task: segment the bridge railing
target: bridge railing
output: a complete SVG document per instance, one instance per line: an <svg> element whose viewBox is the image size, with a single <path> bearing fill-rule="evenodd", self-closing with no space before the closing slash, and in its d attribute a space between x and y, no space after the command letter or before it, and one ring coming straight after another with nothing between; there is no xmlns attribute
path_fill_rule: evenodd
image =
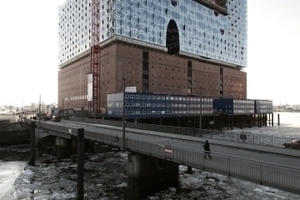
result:
<svg viewBox="0 0 300 200"><path fill-rule="evenodd" d="M253 182L273 187L300 194L300 168L290 167L281 165L277 165L272 163L262 162L244 158L236 157L220 154L212 154L212 159L204 158L204 152L196 149L185 149L174 146L171 147L171 154L170 149L168 145L168 151L166 151L164 144L158 144L147 141L136 140L127 138L126 141L126 145L129 150L153 156L158 158L165 159L181 164L219 173L239 178Z"/></svg>
<svg viewBox="0 0 300 200"><path fill-rule="evenodd" d="M248 133L243 132L237 133L238 132L218 131L211 131L210 133L206 134L203 135L204 138L209 138L214 139L223 140L241 143L247 143L260 145L276 147L279 147L284 148L283 144L288 142L292 142L293 140L298 138L275 137L271 135L263 135Z"/></svg>
<svg viewBox="0 0 300 200"><path fill-rule="evenodd" d="M131 128L161 132L185 135L201 137L229 141L243 143L248 143L268 146L279 147L283 148L283 143L290 142L298 138L288 138L269 136L255 134L242 132L219 131L204 129L199 130L198 128L183 127L167 126L151 124L138 123L130 122L126 122L126 127ZM117 126L122 127L122 121L115 121L99 119L77 118L72 118L71 120L88 122L92 123L107 124L105 125Z"/></svg>

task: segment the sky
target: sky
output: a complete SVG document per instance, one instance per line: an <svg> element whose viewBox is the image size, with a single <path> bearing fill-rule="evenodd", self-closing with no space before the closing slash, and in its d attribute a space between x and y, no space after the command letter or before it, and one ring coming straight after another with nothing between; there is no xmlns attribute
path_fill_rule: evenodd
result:
<svg viewBox="0 0 300 200"><path fill-rule="evenodd" d="M296 104L300 104L300 94L297 89L300 71L300 66L299 62L300 52L298 49L300 46L300 11L300 0L248 0L248 63L246 71L247 73L247 78L248 98L253 99L266 99L273 100L273 105Z"/></svg>
<svg viewBox="0 0 300 200"><path fill-rule="evenodd" d="M38 103L40 97L46 104L57 103L58 73L58 6L65 0L16 0L14 1L5 1L1 2L0 11L0 23L1 27L0 38L0 54L1 58L0 65L0 105L18 105L16 106L28 105L32 102ZM300 70L298 61L299 53L297 47L300 47L300 11L300 0L248 0L248 61L247 68L243 71L247 72L247 99L265 99L272 100L274 105L285 104L300 104L300 95L296 88Z"/></svg>

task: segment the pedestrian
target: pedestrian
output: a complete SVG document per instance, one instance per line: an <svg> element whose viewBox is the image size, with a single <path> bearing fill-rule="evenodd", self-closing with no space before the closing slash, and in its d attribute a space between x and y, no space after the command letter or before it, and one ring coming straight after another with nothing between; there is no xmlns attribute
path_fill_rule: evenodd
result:
<svg viewBox="0 0 300 200"><path fill-rule="evenodd" d="M207 156L211 161L212 158L210 154L211 154L210 150L210 146L208 141L207 139L204 145L203 144L204 152L204 160Z"/></svg>

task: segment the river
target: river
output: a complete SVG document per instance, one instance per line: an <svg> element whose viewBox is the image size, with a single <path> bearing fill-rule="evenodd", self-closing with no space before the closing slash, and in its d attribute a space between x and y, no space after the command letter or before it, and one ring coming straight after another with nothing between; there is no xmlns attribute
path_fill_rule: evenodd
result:
<svg viewBox="0 0 300 200"><path fill-rule="evenodd" d="M0 148L0 199L3 200L11 200L15 198L13 198L14 188L14 184L15 180L20 174L23 170L26 165L27 165L27 161L29 157L29 145L21 145L19 146L12 146L8 148Z"/></svg>
<svg viewBox="0 0 300 200"><path fill-rule="evenodd" d="M278 118L277 115L279 114L280 116L280 121L281 125L286 126L298 128L300 128L300 112L278 112L278 113L274 113L274 120L276 124L278 122Z"/></svg>

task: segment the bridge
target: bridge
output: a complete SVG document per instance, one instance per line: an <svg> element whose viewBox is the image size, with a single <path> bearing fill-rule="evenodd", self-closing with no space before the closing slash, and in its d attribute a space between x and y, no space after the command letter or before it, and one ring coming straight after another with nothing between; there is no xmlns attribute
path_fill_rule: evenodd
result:
<svg viewBox="0 0 300 200"><path fill-rule="evenodd" d="M178 165L184 165L218 173L242 179L256 183L300 194L300 156L299 151L290 149L278 148L268 146L210 139L212 154L212 160L205 159L202 146L206 139L201 137L196 137L200 132L187 128L180 132L186 134L177 134L180 128L163 127L165 131L155 131L129 127L135 125L126 124L125 149L129 151L128 158L128 189L133 198L139 198L144 195L155 191L164 187L177 187L179 183L178 170ZM40 122L36 121L36 125L40 124L41 135L53 135L58 137L61 144L68 144L63 140L73 140L76 138L78 129L84 128L84 135L86 140L92 141L108 145L122 149L123 145L123 129L112 122L111 125L99 123L100 120L92 119L88 120L82 119L77 119L76 121L68 120L64 120L61 122ZM156 129L153 125L149 125L148 129ZM160 188L153 188L153 185L159 187ZM118 121L118 125L122 124Z"/></svg>

